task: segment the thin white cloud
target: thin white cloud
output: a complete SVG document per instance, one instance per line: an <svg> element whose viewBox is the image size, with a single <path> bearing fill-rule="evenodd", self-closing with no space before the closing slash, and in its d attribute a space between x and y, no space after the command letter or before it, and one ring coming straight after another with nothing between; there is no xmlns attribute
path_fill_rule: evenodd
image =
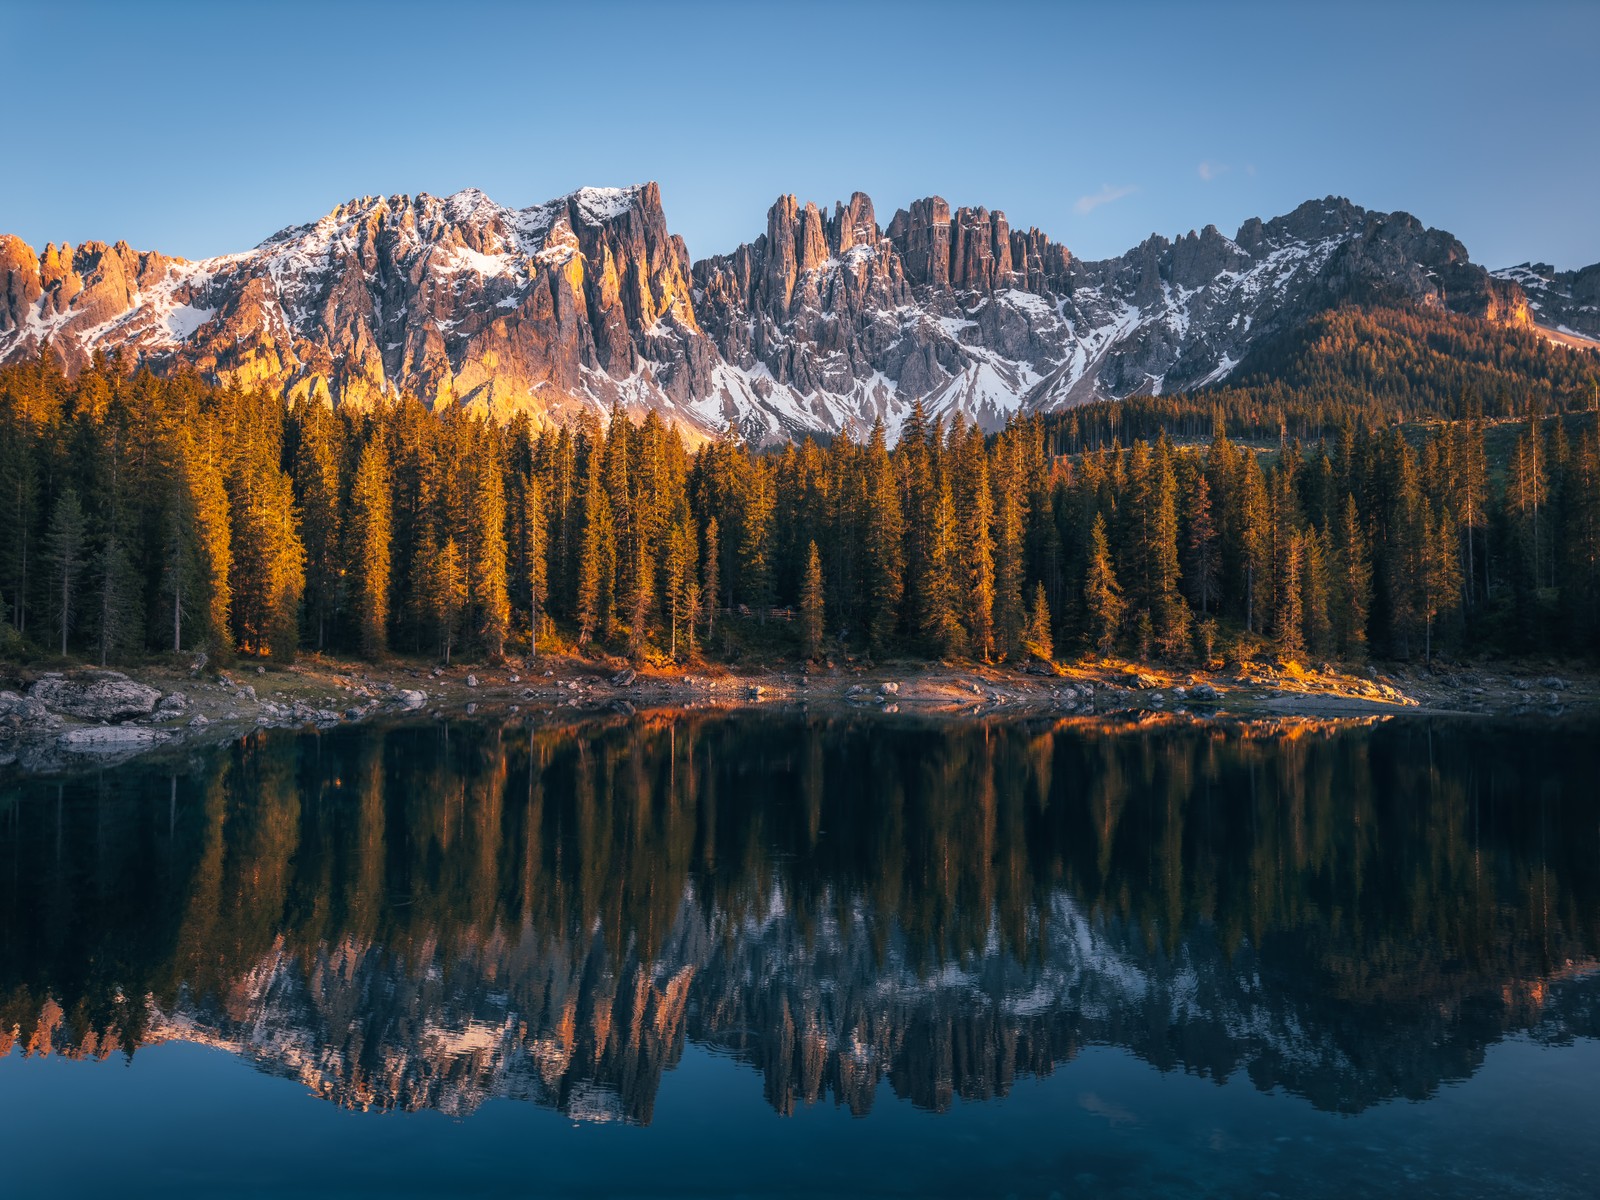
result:
<svg viewBox="0 0 1600 1200"><path fill-rule="evenodd" d="M1138 191L1138 187L1134 185L1113 186L1108 184L1103 186L1098 192L1080 197L1076 202L1075 206L1077 213L1086 215L1103 205L1119 200Z"/></svg>
<svg viewBox="0 0 1600 1200"><path fill-rule="evenodd" d="M1231 169L1228 165L1207 160L1199 163L1198 168L1198 174L1202 181L1211 182Z"/></svg>

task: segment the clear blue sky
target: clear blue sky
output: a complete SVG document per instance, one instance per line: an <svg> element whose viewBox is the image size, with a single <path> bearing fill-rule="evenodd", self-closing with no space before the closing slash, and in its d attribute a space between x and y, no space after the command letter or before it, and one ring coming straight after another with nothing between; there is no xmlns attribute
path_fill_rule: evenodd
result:
<svg viewBox="0 0 1600 1200"><path fill-rule="evenodd" d="M524 207L583 185L660 181L669 222L697 257L730 249L762 232L766 207L783 191L822 203L867 190L885 224L895 208L926 194L1005 210L1014 225L1038 225L1084 258L1118 254L1154 230L1171 236L1213 222L1230 234L1248 215L1273 216L1308 198L1340 193L1371 209L1405 209L1462 237L1475 260L1496 267L1533 258L1569 268L1600 260L1600 2L1305 4L833 3L432 3L83 3L76 0L0 0L0 52L8 93L0 227L34 244L100 238L192 257L247 248L281 227L315 218L351 195L481 188L500 202Z"/></svg>

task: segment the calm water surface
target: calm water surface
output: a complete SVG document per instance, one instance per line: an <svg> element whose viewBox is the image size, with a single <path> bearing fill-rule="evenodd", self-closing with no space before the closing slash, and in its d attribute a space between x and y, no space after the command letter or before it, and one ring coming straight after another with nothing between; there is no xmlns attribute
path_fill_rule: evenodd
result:
<svg viewBox="0 0 1600 1200"><path fill-rule="evenodd" d="M925 1195L1594 1196L1600 1189L1600 726L1410 720L1347 726L1103 722L950 724L747 715L619 719L557 731L483 723L269 734L212 754L0 785L0 1145L5 1196L420 1195Z"/></svg>

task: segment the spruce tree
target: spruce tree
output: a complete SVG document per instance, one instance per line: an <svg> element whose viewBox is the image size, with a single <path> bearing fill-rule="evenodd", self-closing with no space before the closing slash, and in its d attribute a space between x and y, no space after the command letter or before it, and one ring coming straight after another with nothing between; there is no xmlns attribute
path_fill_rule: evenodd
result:
<svg viewBox="0 0 1600 1200"><path fill-rule="evenodd" d="M605 488L599 447L590 450L580 514L575 612L579 627L579 646L587 645L597 629L605 629L611 607L614 554L613 531L609 497Z"/></svg>
<svg viewBox="0 0 1600 1200"><path fill-rule="evenodd" d="M474 422L468 475L470 491L469 515L460 538L467 578L469 610L473 615L478 643L488 658L499 659L503 654L510 623L510 606L507 575L506 514L503 455L498 430L484 422Z"/></svg>
<svg viewBox="0 0 1600 1200"><path fill-rule="evenodd" d="M425 553L427 576L424 604L435 630L444 664L449 665L468 597L468 590L463 559L455 539L450 536L441 546L429 546Z"/></svg>
<svg viewBox="0 0 1600 1200"><path fill-rule="evenodd" d="M932 506L917 523L925 527L924 548L924 570L921 587L919 631L926 644L937 654L946 656L958 653L962 648L964 633L960 619L961 597L958 577L956 512L951 484L946 471L940 470L931 488Z"/></svg>
<svg viewBox="0 0 1600 1200"><path fill-rule="evenodd" d="M698 598L696 577L697 567L697 551L695 535L688 514L684 513L671 527L665 558L666 605L669 625L669 655L676 661L679 628L682 624L691 647Z"/></svg>
<svg viewBox="0 0 1600 1200"><path fill-rule="evenodd" d="M49 567L51 606L59 636L60 654L67 654L69 632L72 627L76 612L79 578L83 565L86 522L76 491L69 487L62 492L54 506L43 544L44 556Z"/></svg>
<svg viewBox="0 0 1600 1200"><path fill-rule="evenodd" d="M105 667L109 662L136 648L139 623L138 582L132 562L121 538L113 531L105 537L95 563L95 641L100 666Z"/></svg>
<svg viewBox="0 0 1600 1200"><path fill-rule="evenodd" d="M351 509L348 527L348 571L355 604L358 641L362 654L372 660L387 651L391 577L391 483L384 446L378 438L372 438L361 451L351 489Z"/></svg>
<svg viewBox="0 0 1600 1200"><path fill-rule="evenodd" d="M1334 640L1340 654L1346 658L1359 661L1365 658L1367 643L1367 620L1371 597L1371 572L1366 543L1355 498L1348 492L1339 515L1334 544L1331 613Z"/></svg>
<svg viewBox="0 0 1600 1200"><path fill-rule="evenodd" d="M1046 663L1054 660L1054 642L1051 617L1044 585L1041 581L1036 586L1035 593L1029 612L1023 636L1023 650Z"/></svg>
<svg viewBox="0 0 1600 1200"><path fill-rule="evenodd" d="M994 650L994 610L996 587L993 534L994 505L985 446L981 432L975 425L964 434L952 433L958 464L956 485L959 573L963 620L970 652L989 662Z"/></svg>
<svg viewBox="0 0 1600 1200"><path fill-rule="evenodd" d="M1024 618L1023 600L1026 511L1023 493L1024 481L1018 466L1013 439L1003 435L996 444L992 473L995 502L995 587L994 618L995 642L1001 657L1012 658L1019 652Z"/></svg>
<svg viewBox="0 0 1600 1200"><path fill-rule="evenodd" d="M1192 599L1203 616L1211 613L1216 602L1220 577L1220 553L1219 537L1212 509L1210 485L1204 472L1194 474L1194 486L1189 505L1186 578Z"/></svg>
<svg viewBox="0 0 1600 1200"><path fill-rule="evenodd" d="M1111 653L1123 622L1126 607L1115 572L1103 514L1097 514L1092 528L1084 593L1091 634L1096 647L1102 655Z"/></svg>
<svg viewBox="0 0 1600 1200"><path fill-rule="evenodd" d="M812 541L808 545L806 566L801 593L800 615L802 644L808 658L813 659L820 657L824 634L825 602L823 573L821 558L816 542Z"/></svg>
<svg viewBox="0 0 1600 1200"><path fill-rule="evenodd" d="M544 499L539 479L531 474L524 482L524 508L521 526L523 540L521 549L523 566L529 597L529 657L536 657L541 621L545 610L547 591L547 522Z"/></svg>
<svg viewBox="0 0 1600 1200"><path fill-rule="evenodd" d="M329 624L339 607L341 577L339 572L342 515L338 473L340 423L326 406L315 399L301 403L298 412L298 438L294 461L294 488L300 519L300 536L306 552L305 605L308 625L316 650L325 649Z"/></svg>
<svg viewBox="0 0 1600 1200"><path fill-rule="evenodd" d="M862 523L866 531L865 562L868 641L875 652L883 652L891 644L897 628L904 585L903 521L898 484L887 450L883 427L880 419L870 434L865 456L866 490L864 498L866 509Z"/></svg>
<svg viewBox="0 0 1600 1200"><path fill-rule="evenodd" d="M717 518L713 516L708 519L705 527L702 566L703 603L706 623L706 635L708 642L714 635L716 616L721 603L719 567L721 555L720 530Z"/></svg>

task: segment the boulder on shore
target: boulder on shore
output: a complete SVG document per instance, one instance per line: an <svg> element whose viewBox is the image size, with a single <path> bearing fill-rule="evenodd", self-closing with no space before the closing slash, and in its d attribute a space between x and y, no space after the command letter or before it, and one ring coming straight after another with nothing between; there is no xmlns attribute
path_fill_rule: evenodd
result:
<svg viewBox="0 0 1600 1200"><path fill-rule="evenodd" d="M9 691L0 691L0 722L15 727L34 724L43 720L46 715L46 709L40 701L31 697L25 697Z"/></svg>
<svg viewBox="0 0 1600 1200"><path fill-rule="evenodd" d="M129 726L88 726L67 731L58 737L57 744L62 750L81 753L109 753L139 748L165 740L165 735L159 731L145 727Z"/></svg>
<svg viewBox="0 0 1600 1200"><path fill-rule="evenodd" d="M69 676L57 674L45 675L30 688L30 697L40 702L50 711L92 721L118 722L149 715L154 711L161 696L158 689L137 682L118 672L92 669Z"/></svg>

